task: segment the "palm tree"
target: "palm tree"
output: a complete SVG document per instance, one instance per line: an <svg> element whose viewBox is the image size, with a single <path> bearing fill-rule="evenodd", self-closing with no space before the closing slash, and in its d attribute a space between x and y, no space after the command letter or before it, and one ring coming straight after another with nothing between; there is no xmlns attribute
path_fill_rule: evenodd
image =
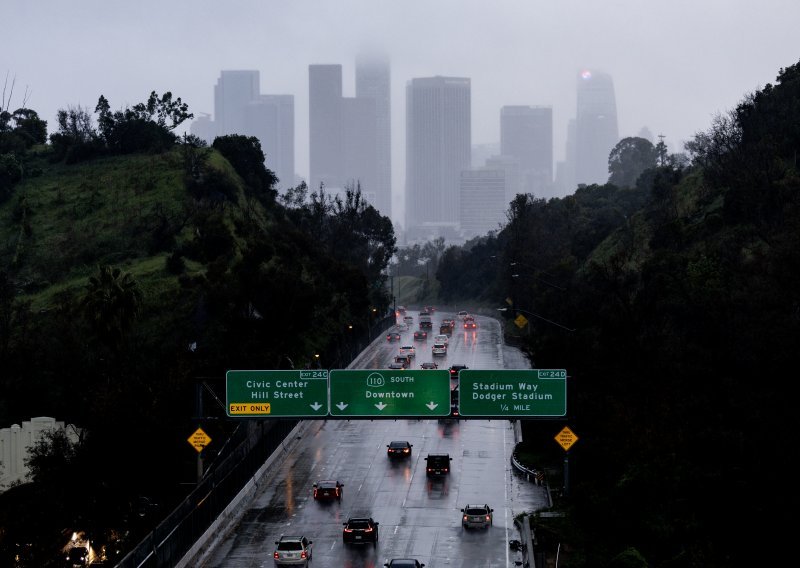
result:
<svg viewBox="0 0 800 568"><path fill-rule="evenodd" d="M108 343L113 347L119 345L123 340L139 313L142 300L142 294L132 274L123 272L118 268L113 268L107 265L99 265L98 273L90 277L86 287L87 291L81 303L85 314L100 339Z"/></svg>

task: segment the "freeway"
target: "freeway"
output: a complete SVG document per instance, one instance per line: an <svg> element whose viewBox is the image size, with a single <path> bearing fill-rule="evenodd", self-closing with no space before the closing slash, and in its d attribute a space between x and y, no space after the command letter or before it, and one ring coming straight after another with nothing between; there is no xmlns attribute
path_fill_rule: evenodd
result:
<svg viewBox="0 0 800 568"><path fill-rule="evenodd" d="M508 548L508 540L520 538L513 520L516 515L546 507L546 490L527 481L513 470L509 461L515 442L514 424L507 420L459 420L443 418L414 420L304 420L282 454L257 482L257 488L235 506L235 514L209 534L202 546L179 565L207 568L271 567L274 542L282 535L304 535L313 541L313 565L323 567L374 568L395 557L415 557L429 567L512 567L522 556ZM503 345L500 324L496 319L478 316L476 330L464 330L456 326L445 357L437 357L440 368L463 363L471 369L530 368L521 352ZM431 358L431 342L412 341L419 314L410 312L415 321L396 343L379 337L349 368L385 369L401 345L417 345L413 369ZM342 525L349 516L370 516L380 523L378 546L345 547L342 542ZM494 510L494 524L487 529L462 529L460 509L469 503L488 503ZM321 479L336 479L344 484L342 500L324 504L313 499L312 485ZM424 457L429 453L450 453L452 472L442 479L426 479ZM401 461L387 459L386 446L391 440L407 440L413 444L411 458ZM432 323L437 329L442 318L455 315L435 312Z"/></svg>

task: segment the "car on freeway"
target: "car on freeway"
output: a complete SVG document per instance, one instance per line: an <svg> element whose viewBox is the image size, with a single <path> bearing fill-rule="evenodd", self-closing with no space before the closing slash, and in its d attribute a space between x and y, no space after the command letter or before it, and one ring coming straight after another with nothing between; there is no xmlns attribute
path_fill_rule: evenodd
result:
<svg viewBox="0 0 800 568"><path fill-rule="evenodd" d="M462 370L468 369L467 365L463 364L452 364L449 370L450 372L450 378L453 379L458 380L459 376L459 372Z"/></svg>
<svg viewBox="0 0 800 568"><path fill-rule="evenodd" d="M425 306L424 310L430 314L433 314L436 310L437 309L433 306Z"/></svg>
<svg viewBox="0 0 800 568"><path fill-rule="evenodd" d="M393 568L424 568L425 564L420 562L416 559L402 558L396 558L394 559L390 559L388 562L384 563L384 567Z"/></svg>
<svg viewBox="0 0 800 568"><path fill-rule="evenodd" d="M493 524L493 509L486 504L481 505L469 504L461 509L462 515L462 526L465 528L487 528Z"/></svg>
<svg viewBox="0 0 800 568"><path fill-rule="evenodd" d="M437 477L447 475L450 473L450 462L452 459L448 453L430 453L424 458L427 463L426 466L426 477Z"/></svg>
<svg viewBox="0 0 800 568"><path fill-rule="evenodd" d="M343 536L343 542L345 545L352 544L363 544L372 543L376 548L378 540L378 531L379 523L370 517L351 517L344 523Z"/></svg>
<svg viewBox="0 0 800 568"><path fill-rule="evenodd" d="M403 458L410 457L413 445L407 441L391 441L387 446L387 456L390 458Z"/></svg>
<svg viewBox="0 0 800 568"><path fill-rule="evenodd" d="M453 329L454 329L456 325L456 320L452 318L448 319L444 319L442 324L446 324L450 326L452 330Z"/></svg>
<svg viewBox="0 0 800 568"><path fill-rule="evenodd" d="M398 332L389 332L386 337L387 341L400 341L401 339L401 334Z"/></svg>
<svg viewBox="0 0 800 568"><path fill-rule="evenodd" d="M475 329L477 328L477 324L475 320L472 316L468 316L463 320L463 325L464 329Z"/></svg>
<svg viewBox="0 0 800 568"><path fill-rule="evenodd" d="M467 311L462 310L457 313L457 317L462 320L468 316L469 315Z"/></svg>
<svg viewBox="0 0 800 568"><path fill-rule="evenodd" d="M341 501L343 490L343 484L336 480L321 480L313 485L313 496L315 500L320 501L336 500Z"/></svg>
<svg viewBox="0 0 800 568"><path fill-rule="evenodd" d="M427 340L427 331L423 330L416 330L413 335L413 339L416 341L423 341Z"/></svg>
<svg viewBox="0 0 800 568"><path fill-rule="evenodd" d="M430 315L420 314L419 319L419 329L432 329L433 325Z"/></svg>
<svg viewBox="0 0 800 568"><path fill-rule="evenodd" d="M403 322L397 324L397 329L402 332L407 331L409 330L409 326L407 323Z"/></svg>
<svg viewBox="0 0 800 568"><path fill-rule="evenodd" d="M452 334L453 328L448 324L450 323L444 323L440 326L439 330L439 334L443 335L448 336Z"/></svg>
<svg viewBox="0 0 800 568"><path fill-rule="evenodd" d="M389 364L387 368L390 370L404 370L407 368L405 363L393 361Z"/></svg>
<svg viewBox="0 0 800 568"><path fill-rule="evenodd" d="M399 315L403 315L403 317L406 313L406 307L404 306L397 306L396 311L396 315L401 316Z"/></svg>
<svg viewBox="0 0 800 568"><path fill-rule="evenodd" d="M434 343L443 343L446 345L450 344L449 343L449 339L447 335L443 334L439 334L435 336L434 337Z"/></svg>
<svg viewBox="0 0 800 568"><path fill-rule="evenodd" d="M406 355L410 358L414 358L416 353L416 348L412 345L405 345L400 347L399 352L400 355Z"/></svg>
<svg viewBox="0 0 800 568"><path fill-rule="evenodd" d="M434 343L431 352L433 357L440 356L447 356L447 345L443 343ZM452 372L451 377L452 379Z"/></svg>
<svg viewBox="0 0 800 568"><path fill-rule="evenodd" d="M404 316L403 321L404 323L408 325L412 325L414 322L414 320L412 316Z"/></svg>
<svg viewBox="0 0 800 568"><path fill-rule="evenodd" d="M451 391L451 409L450 416L457 418L459 415L459 386L457 383L455 387Z"/></svg>
<svg viewBox="0 0 800 568"><path fill-rule="evenodd" d="M312 557L312 541L301 535L302 536L281 536L279 540L275 541L276 547L273 556L275 566L299 566L308 567Z"/></svg>
<svg viewBox="0 0 800 568"><path fill-rule="evenodd" d="M429 362L425 362L421 363L420 368L429 370L434 369L438 369L438 365L437 363L432 361L427 361Z"/></svg>

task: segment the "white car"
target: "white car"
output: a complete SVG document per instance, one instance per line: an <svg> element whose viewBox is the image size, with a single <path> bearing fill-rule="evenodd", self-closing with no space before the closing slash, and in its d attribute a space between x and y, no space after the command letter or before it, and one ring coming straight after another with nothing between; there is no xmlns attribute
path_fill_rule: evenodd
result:
<svg viewBox="0 0 800 568"><path fill-rule="evenodd" d="M434 337L434 343L442 343L446 345L446 347L449 343L449 339L447 335L443 334L439 334Z"/></svg>
<svg viewBox="0 0 800 568"><path fill-rule="evenodd" d="M401 346L399 350L399 354L402 355L406 355L410 358L414 358L415 356L415 347L412 345L407 345L405 346Z"/></svg>
<svg viewBox="0 0 800 568"><path fill-rule="evenodd" d="M469 315L467 311L462 310L457 313L457 317L462 320L465 318Z"/></svg>
<svg viewBox="0 0 800 568"><path fill-rule="evenodd" d="M404 323L398 323L396 327L397 327L398 331L404 332L409 330L409 328L408 324Z"/></svg>
<svg viewBox="0 0 800 568"><path fill-rule="evenodd" d="M443 343L434 343L432 350L432 356L447 356L447 345Z"/></svg>

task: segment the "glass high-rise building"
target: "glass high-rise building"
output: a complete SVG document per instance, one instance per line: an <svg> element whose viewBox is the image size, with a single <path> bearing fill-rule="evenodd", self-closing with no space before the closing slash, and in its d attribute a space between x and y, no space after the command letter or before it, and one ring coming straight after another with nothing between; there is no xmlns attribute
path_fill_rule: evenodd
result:
<svg viewBox="0 0 800 568"><path fill-rule="evenodd" d="M391 98L390 67L388 57L382 54L360 54L356 60L356 99L373 99L375 107L375 131L376 135L374 143L374 180L364 187L365 192L375 196L370 201L382 215L391 218L392 211L391 158Z"/></svg>
<svg viewBox="0 0 800 568"><path fill-rule="evenodd" d="M617 114L614 88L611 76L605 73L585 70L579 74L577 81L577 96L575 172L575 183L580 184L605 184L608 180L608 160L610 152L619 141Z"/></svg>
<svg viewBox="0 0 800 568"><path fill-rule="evenodd" d="M519 192L533 194L537 197L550 197L552 192L553 176L553 129L552 108L540 106L503 106L501 110L501 155L513 157L519 162L521 186Z"/></svg>
<svg viewBox="0 0 800 568"><path fill-rule="evenodd" d="M342 112L342 66L338 64L314 64L309 66L309 190L317 192L322 182L326 187L341 188L344 184Z"/></svg>
<svg viewBox="0 0 800 568"><path fill-rule="evenodd" d="M245 134L246 130L245 108L247 104L257 99L260 92L260 76L258 70L223 70L214 88L214 120L217 136L232 134Z"/></svg>
<svg viewBox="0 0 800 568"><path fill-rule="evenodd" d="M243 134L258 137L265 156L266 167L273 171L278 178L277 189L284 190L294 186L295 179L294 132L294 95L260 95L257 99L247 104L245 108L246 127Z"/></svg>
<svg viewBox="0 0 800 568"><path fill-rule="evenodd" d="M461 171L469 169L471 161L471 87L470 78L436 77L411 79L406 85L406 214L405 225L407 240L428 240L432 237L442 236L447 237L458 233L460 222L460 189Z"/></svg>

